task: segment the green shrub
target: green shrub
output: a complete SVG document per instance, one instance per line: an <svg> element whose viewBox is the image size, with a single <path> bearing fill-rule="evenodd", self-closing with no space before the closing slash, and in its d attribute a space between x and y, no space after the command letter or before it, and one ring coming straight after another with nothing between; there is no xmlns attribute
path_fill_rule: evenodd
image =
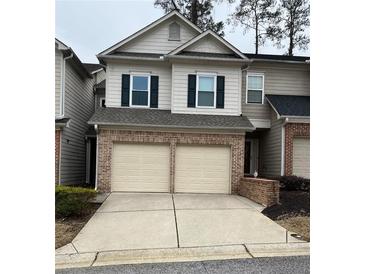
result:
<svg viewBox="0 0 365 274"><path fill-rule="evenodd" d="M283 176L276 178L276 179L280 181L280 187L282 190L291 191L299 191L297 190L309 192L310 190L310 179L302 178L304 177L290 176Z"/></svg>
<svg viewBox="0 0 365 274"><path fill-rule="evenodd" d="M63 186L57 185L55 191L55 203L56 213L58 216L67 217L73 215L82 215L88 209L90 204L90 200L96 196L96 191L92 189L79 187Z"/></svg>

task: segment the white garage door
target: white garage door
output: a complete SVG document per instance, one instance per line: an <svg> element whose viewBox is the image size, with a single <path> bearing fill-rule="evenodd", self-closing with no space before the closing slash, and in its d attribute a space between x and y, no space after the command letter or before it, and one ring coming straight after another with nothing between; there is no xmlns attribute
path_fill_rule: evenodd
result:
<svg viewBox="0 0 365 274"><path fill-rule="evenodd" d="M306 178L310 178L310 139L308 138L294 138L293 141L293 173L294 175Z"/></svg>
<svg viewBox="0 0 365 274"><path fill-rule="evenodd" d="M231 159L230 147L226 146L177 145L176 149L175 168L175 192L180 193L224 193L226 194L230 192L230 157Z"/></svg>
<svg viewBox="0 0 365 274"><path fill-rule="evenodd" d="M151 144L119 144L117 143L113 145L111 180L111 191L118 191L151 192L169 192L170 172L170 150L169 145Z"/></svg>

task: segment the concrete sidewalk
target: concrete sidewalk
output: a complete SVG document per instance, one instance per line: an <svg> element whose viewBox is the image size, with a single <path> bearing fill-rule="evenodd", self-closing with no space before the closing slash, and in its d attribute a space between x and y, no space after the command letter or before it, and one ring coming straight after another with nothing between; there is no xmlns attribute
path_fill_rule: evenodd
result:
<svg viewBox="0 0 365 274"><path fill-rule="evenodd" d="M133 250L83 253L77 253L70 243L66 250L56 250L56 269L83 267L111 265L126 264L154 263L161 262L176 262L199 261L233 259L246 258L269 257L298 256L310 255L309 243L289 243L285 244L266 244L236 245L209 247L187 248L155 249Z"/></svg>

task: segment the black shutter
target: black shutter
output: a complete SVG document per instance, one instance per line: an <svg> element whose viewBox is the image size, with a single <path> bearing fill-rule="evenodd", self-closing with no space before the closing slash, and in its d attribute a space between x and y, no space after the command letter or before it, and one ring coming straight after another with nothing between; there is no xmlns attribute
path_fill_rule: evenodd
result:
<svg viewBox="0 0 365 274"><path fill-rule="evenodd" d="M188 94L187 107L195 107L196 105L196 75L190 74L188 76Z"/></svg>
<svg viewBox="0 0 365 274"><path fill-rule="evenodd" d="M128 74L122 74L122 91L121 102L121 106L129 106L129 102L130 84L130 75Z"/></svg>
<svg viewBox="0 0 365 274"><path fill-rule="evenodd" d="M157 76L151 76L150 91L150 107L153 108L158 108L158 95L159 77Z"/></svg>
<svg viewBox="0 0 365 274"><path fill-rule="evenodd" d="M216 108L224 108L224 97L225 81L225 77L223 76L217 76L217 89L216 104Z"/></svg>

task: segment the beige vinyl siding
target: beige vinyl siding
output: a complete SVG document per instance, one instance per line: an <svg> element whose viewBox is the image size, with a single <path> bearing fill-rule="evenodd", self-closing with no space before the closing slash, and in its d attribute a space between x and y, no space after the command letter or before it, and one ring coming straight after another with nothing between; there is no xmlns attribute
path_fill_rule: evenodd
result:
<svg viewBox="0 0 365 274"><path fill-rule="evenodd" d="M246 86L247 72L262 73L264 74L264 91L265 95L269 94L286 95L301 95L310 96L310 73L308 64L293 64L273 63L255 62L251 64L246 72L243 72L242 83L242 113L249 118L254 119L270 119L270 110L271 108L266 101L263 105L257 104L246 104Z"/></svg>
<svg viewBox="0 0 365 274"><path fill-rule="evenodd" d="M121 88L122 74L130 74L133 72L144 72L159 76L159 82L158 109L170 109L171 99L171 65L165 63L165 64L149 62L148 65L146 62L124 63L114 63L110 62L108 65L106 77L106 103L107 107L121 107Z"/></svg>
<svg viewBox="0 0 365 274"><path fill-rule="evenodd" d="M176 150L175 171L174 192L179 193L213 193L228 194L230 191L230 160L231 154L229 146L210 146L206 145L202 146L192 145L177 145Z"/></svg>
<svg viewBox="0 0 365 274"><path fill-rule="evenodd" d="M94 75L96 75L95 78L95 84L97 84L104 80L105 80L106 76L106 74L104 70L102 70L98 72Z"/></svg>
<svg viewBox="0 0 365 274"><path fill-rule="evenodd" d="M261 161L260 166L260 176L272 177L273 176L281 176L281 165L282 143L282 120L276 120L274 111L271 111L270 114L273 118L271 122L271 129L267 130L262 133L262 137L260 140L260 157Z"/></svg>
<svg viewBox="0 0 365 274"><path fill-rule="evenodd" d="M188 41L199 34L198 32L177 17L166 20L166 21L136 38L127 43L119 48L118 51L127 52L150 53L167 53ZM175 21L180 25L180 41L169 41L169 24Z"/></svg>
<svg viewBox="0 0 365 274"><path fill-rule="evenodd" d="M93 89L94 79L87 78L83 79L72 67L69 63L71 61L66 61L65 98L65 117L70 118L70 122L69 127L64 128L62 133L61 156L61 183L67 184L82 183L86 182L86 154L85 135L84 135L88 128L87 122L94 112L94 100Z"/></svg>
<svg viewBox="0 0 365 274"><path fill-rule="evenodd" d="M188 113L205 114L228 115L240 115L241 75L241 70L239 66L223 65L208 65L198 64L178 63L174 63L172 68L173 72L172 78L173 84L172 107L171 109L173 113ZM187 97L188 75L191 74L196 74L197 72L206 73L215 73L220 76L225 76L225 97L224 108L220 109L218 108L187 108Z"/></svg>
<svg viewBox="0 0 365 274"><path fill-rule="evenodd" d="M63 57L61 51L55 49L55 116L57 117L61 115L60 107L61 101L61 91L62 71L62 67Z"/></svg>
<svg viewBox="0 0 365 274"><path fill-rule="evenodd" d="M170 192L170 148L169 144L127 144L115 143L113 146L113 150L111 176L111 191L153 192Z"/></svg>
<svg viewBox="0 0 365 274"><path fill-rule="evenodd" d="M217 53L230 54L233 52L221 43L214 38L207 36L205 36L205 37L196 42L188 47L183 50L185 51L200 52Z"/></svg>

